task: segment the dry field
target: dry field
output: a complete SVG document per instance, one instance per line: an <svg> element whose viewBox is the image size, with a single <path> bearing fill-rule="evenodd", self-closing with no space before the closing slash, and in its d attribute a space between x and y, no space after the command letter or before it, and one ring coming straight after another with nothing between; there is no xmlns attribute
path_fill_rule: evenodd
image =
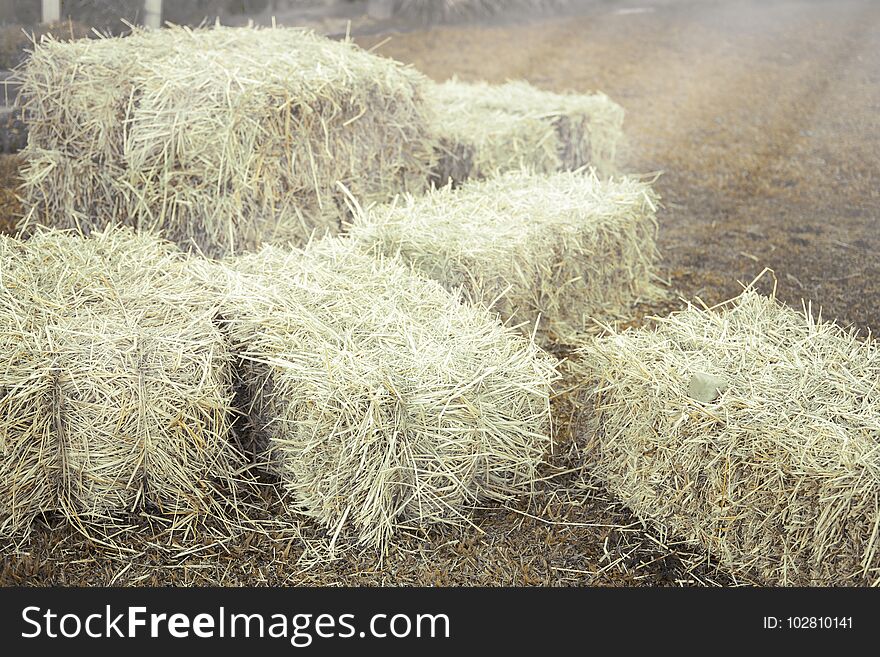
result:
<svg viewBox="0 0 880 657"><path fill-rule="evenodd" d="M717 302L730 297L765 268L774 270L780 298L798 307L803 297L822 307L824 316L865 331L880 329L880 235L875 224L880 213L880 4L868 0L810 1L630 0L580 3L569 16L491 25L449 26L358 38L360 44L416 66L433 78L501 81L523 78L547 90L603 91L625 107L628 142L623 168L633 172L663 172L656 185L665 205L659 216L663 274L676 294ZM573 472L576 427L567 426L568 399L556 400L561 426L554 466L535 499L516 508L493 508L477 514L472 530L400 541L382 564L372 555L343 555L333 562L315 560L303 553L301 536L253 535L175 557L158 549L146 538L128 554L95 549L67 526L40 527L27 553L1 559L0 584L116 584L335 585L667 585L732 584L737 582L673 544L671 539L647 531L582 472ZM267 516L277 504L269 493L263 503Z"/></svg>

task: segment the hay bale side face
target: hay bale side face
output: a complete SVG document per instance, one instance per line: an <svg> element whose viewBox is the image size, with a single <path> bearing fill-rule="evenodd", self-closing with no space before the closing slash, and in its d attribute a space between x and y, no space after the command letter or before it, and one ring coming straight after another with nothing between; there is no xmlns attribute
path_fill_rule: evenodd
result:
<svg viewBox="0 0 880 657"><path fill-rule="evenodd" d="M463 524L471 508L487 500L504 500L530 490L543 455L549 447L549 388L555 376L554 362L533 345L504 329L485 312L462 304L434 282L421 279L395 261L370 258L346 241L336 239L315 243L305 254L269 248L233 262L234 272L227 273L228 326L235 348L244 361L243 378L251 394L251 421L265 436L267 466L279 476L296 504L335 534L355 537L361 544L383 547L394 532L404 528L418 531L436 523Z"/></svg>
<svg viewBox="0 0 880 657"><path fill-rule="evenodd" d="M497 173L526 168L534 171L548 173L564 168L559 153L559 139L551 124L539 118L516 116L504 111L470 105L442 105L439 122L443 129L438 131L437 163L431 175L434 186L444 186L449 182L460 183L470 179L485 179Z"/></svg>
<svg viewBox="0 0 880 657"><path fill-rule="evenodd" d="M401 191L419 191L426 183L434 152L428 129L429 110L422 98L424 79L420 74L395 62L366 53L350 43L335 42L301 30L227 28L196 30L178 28L134 34L126 38L69 43L43 42L21 74L21 96L31 136L23 155L29 164L25 171L26 222L89 230L123 218L133 227L157 230L184 247L218 255L253 249L274 235L281 217L297 217L295 239L303 244L313 232L337 232L346 207L337 183L343 183L361 202L384 200Z"/></svg>
<svg viewBox="0 0 880 657"><path fill-rule="evenodd" d="M444 185L448 180L459 183L466 178L483 178L495 172L527 167L540 172L573 170L590 164L603 176L614 174L617 147L622 137L623 109L603 94L581 95L548 93L521 81L497 85L482 83L463 83L454 79L430 87L428 97L436 111L434 130L439 143L439 161L433 173L434 181Z"/></svg>
<svg viewBox="0 0 880 657"><path fill-rule="evenodd" d="M478 182L468 182L459 189L444 188L420 197L405 197L392 204L375 207L355 221L350 233L367 249L391 256L398 253L421 274L436 280L449 290L463 289L466 297L499 313L504 322L529 334L536 330L543 341L573 341L577 333L593 328L593 319L608 321L628 316L633 303L656 296L652 275L657 256L655 212L657 199L647 184L630 180L602 181L593 176L569 172L545 175L517 172Z"/></svg>
<svg viewBox="0 0 880 657"><path fill-rule="evenodd" d="M27 123L30 146L63 153L71 157L94 158L102 164L117 164L122 158L125 142L125 118L133 99L134 79L141 67L138 59L119 49L115 39L79 40L63 42L45 36L34 49L24 68L17 73L21 83L18 101L24 104L23 117ZM142 44L142 57L149 58L161 56L161 49Z"/></svg>
<svg viewBox="0 0 880 657"><path fill-rule="evenodd" d="M166 243L125 232L107 231L87 240L52 231L39 233L27 243L4 237L0 275L0 347L3 358L0 391L0 433L3 437L0 470L0 533L17 540L26 535L33 514L57 510L79 522L111 523L113 514L145 508L172 515L175 526L185 525L219 508L215 485L233 485L244 459L228 443L231 378L229 357L222 335L214 324L212 308L187 274L183 260Z"/></svg>
<svg viewBox="0 0 880 657"><path fill-rule="evenodd" d="M876 529L880 514L880 468L877 457L880 428L880 399L876 384L880 371L880 353L875 342L863 342L833 325L808 318L750 291L721 311L686 310L659 321L653 330L630 331L603 339L583 350L598 385L599 436L594 468L614 493L642 518L666 526L682 538L704 547L716 560L733 571L768 585L852 585L877 583L880 564ZM692 378L700 373L723 377L729 385L713 403L701 403L686 395Z"/></svg>
<svg viewBox="0 0 880 657"><path fill-rule="evenodd" d="M550 121L558 136L559 156L564 169L574 169L587 165L593 166L601 175L609 175L615 172L615 160L618 146L622 138L624 109L604 94L559 94L540 90L523 81L514 81L500 86L481 85L479 104L484 107L506 111L522 116L539 116Z"/></svg>
<svg viewBox="0 0 880 657"><path fill-rule="evenodd" d="M235 466L227 440L231 382L227 355L222 340L208 318L197 321L175 312L153 317L121 318L87 310L51 328L56 349L54 366L59 373L55 403L58 407L60 448L63 452L64 479L67 492L80 514L97 517L146 504L171 515L204 515L212 506L210 479L228 474Z"/></svg>
<svg viewBox="0 0 880 657"><path fill-rule="evenodd" d="M51 373L39 367L41 353L36 321L29 315L29 306L4 293L0 319L0 353L3 359L3 370L0 376L0 537L19 537L27 533L32 518L44 508L47 500L57 499L58 463L54 456L57 452L52 414L39 411L51 408L55 385ZM0 238L0 264L7 261L9 238ZM4 292L9 280L4 265L3 278Z"/></svg>

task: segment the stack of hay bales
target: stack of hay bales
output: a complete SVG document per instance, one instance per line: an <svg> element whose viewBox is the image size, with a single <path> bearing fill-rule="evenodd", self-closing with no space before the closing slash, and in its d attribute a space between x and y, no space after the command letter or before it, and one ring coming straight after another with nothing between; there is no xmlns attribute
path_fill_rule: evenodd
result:
<svg viewBox="0 0 880 657"><path fill-rule="evenodd" d="M337 42L297 29L218 28L193 30L179 28L135 32L132 36L69 42L41 41L20 76L23 112L29 128L29 144L22 154L28 165L24 171L25 227L35 223L89 231L117 221L142 229L158 230L185 248L220 255L252 249L283 232L285 238L304 243L313 232L337 231L344 208L338 182L363 201L388 199L399 191L418 191L425 185L433 154L421 75L398 63L366 53L349 42Z"/></svg>
<svg viewBox="0 0 880 657"><path fill-rule="evenodd" d="M665 526L684 539L704 547L715 561L738 573L768 585L861 585L880 582L880 351L873 340L863 341L838 327L788 309L771 299L749 291L724 307L705 311L691 308L656 321L655 327L609 336L584 349L583 355L598 383L596 407L600 426L594 458L596 472L639 517Z"/></svg>
<svg viewBox="0 0 880 657"><path fill-rule="evenodd" d="M429 98L436 112L434 132L438 143L438 161L432 177L441 186L449 181L460 182L468 178L484 178L496 172L527 167L540 172L571 170L590 165L603 175L613 174L617 147L622 137L623 109L602 93L589 95L559 94L540 90L520 80L500 85L461 82L453 79L430 87Z"/></svg>
<svg viewBox="0 0 880 657"><path fill-rule="evenodd" d="M406 196L391 204L375 207L356 218L350 233L366 248L388 255L399 254L417 270L451 290L462 288L467 299L496 311L506 323L530 334L536 331L543 342L573 341L577 333L595 326L593 320L607 321L627 316L635 302L654 297L657 289L651 279L657 253L655 244L657 199L648 184L634 180L602 181L593 175L571 172L543 175L520 171L462 185L458 190L446 187L419 197Z"/></svg>
<svg viewBox="0 0 880 657"><path fill-rule="evenodd" d="M469 510L488 500L505 500L531 491L539 464L550 445L549 395L556 362L528 341L502 327L487 312L464 304L436 283L414 275L398 261L368 257L346 238L334 238L312 244L304 251L271 248L221 264L203 263L201 275L225 297L221 308L232 347L241 360L240 375L253 429L258 460L279 477L296 507L328 528L330 535L384 549L395 530L420 530L437 523L465 524Z"/></svg>
<svg viewBox="0 0 880 657"><path fill-rule="evenodd" d="M188 276L181 255L169 244L114 228L85 239L57 231L40 231L27 242L0 236L0 535L17 540L25 536L35 513L59 511L79 526L108 523L116 513L147 509L167 515L172 526L179 527L218 511L221 504L216 487L230 487L243 460L227 441L231 386L230 361L224 340L214 323L213 310L194 280Z"/></svg>

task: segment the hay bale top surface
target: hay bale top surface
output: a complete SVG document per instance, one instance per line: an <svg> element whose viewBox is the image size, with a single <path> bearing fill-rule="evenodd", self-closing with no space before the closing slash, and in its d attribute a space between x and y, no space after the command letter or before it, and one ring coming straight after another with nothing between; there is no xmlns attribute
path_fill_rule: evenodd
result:
<svg viewBox="0 0 880 657"><path fill-rule="evenodd" d="M21 240L14 237L0 236L0 271L3 295L12 302L20 304L26 314L37 316L46 321L53 316L69 315L79 307L96 306L123 312L138 308L144 313L153 314L169 311L177 314L188 313L195 317L210 318L215 311L213 299L201 292L194 278L188 273L186 257L176 246L151 234L139 233L122 226L109 226L85 238L72 231L38 228L28 240Z"/></svg>
<svg viewBox="0 0 880 657"><path fill-rule="evenodd" d="M540 89L522 80L509 81L503 84L490 84L484 81L466 82L454 78L430 87L429 96L440 106L449 108L451 114L456 110L467 112L470 109L492 110L520 116L548 117L569 114L599 114L614 109L622 122L623 109L611 101L608 96L600 92L588 94L576 93L558 93Z"/></svg>
<svg viewBox="0 0 880 657"><path fill-rule="evenodd" d="M589 351L599 362L613 364L619 356L638 353L651 368L642 372L645 382L662 381L667 389L682 401L686 401L693 376L701 375L725 380L724 389L715 403L717 408L735 410L741 403L748 403L748 413L756 420L778 421L780 433L799 433L805 424L822 423L825 429L839 435L846 429L871 429L869 433L856 432L851 439L865 438L877 443L880 426L880 391L875 391L875 383L880 366L880 351L875 340L864 340L834 324L791 309L768 297L749 290L731 302L707 311L693 306L664 318L654 318L651 330L632 329L600 340L603 348ZM862 410L871 412L845 412L845 400L854 404L868 403ZM754 415L758 409L765 409L767 415ZM710 407L695 405L697 412ZM791 420L796 422L781 421L780 414Z"/></svg>
<svg viewBox="0 0 880 657"><path fill-rule="evenodd" d="M502 326L485 310L462 303L458 295L450 293L435 281L416 275L400 261L392 257L378 257L365 253L355 241L347 238L328 238L314 243L304 250L291 250L268 245L258 253L243 255L224 262L233 272L223 286L236 302L229 304L239 321L263 322L272 308L281 309L273 326L307 333L310 339L326 343L330 349L338 348L364 362L372 360L377 372L397 376L404 363L422 370L435 368L453 381L484 371L490 361L520 354L524 357L549 358L536 346ZM277 334L290 346L296 345L283 330ZM295 353L289 357L308 358L319 355ZM472 368L470 375L450 368Z"/></svg>
<svg viewBox="0 0 880 657"><path fill-rule="evenodd" d="M592 376L598 380L602 433L596 470L639 516L668 525L685 539L704 545L730 569L769 584L854 584L876 582L880 558L878 535L880 487L880 349L873 339L864 340L834 324L790 309L751 290L712 311L692 308L655 320L651 327L608 336L584 348L583 354ZM709 402L693 398L693 380L700 375L718 381Z"/></svg>
<svg viewBox="0 0 880 657"><path fill-rule="evenodd" d="M539 336L570 340L579 331L594 329L593 318L608 322L626 316L635 301L657 295L652 272L657 256L655 243L657 198L649 184L632 179L602 180L589 173L564 172L547 175L518 170L481 181L470 181L455 189L447 187L419 196L404 196L389 204L373 207L357 218L349 233L366 247L388 255L399 254L419 272L441 282L448 290L462 288L469 299L499 312L503 320L531 334L539 326Z"/></svg>
<svg viewBox="0 0 880 657"><path fill-rule="evenodd" d="M179 306L183 290L191 302L203 307L206 302L195 292L192 279L187 280L183 269L184 261L180 250L170 243L150 235L140 235L127 228L109 227L85 239L74 232L40 228L27 240L0 235L0 288L4 297L26 306L29 312L42 316L69 313L77 307L97 303L121 306L126 302L136 302L145 291L152 289L159 303Z"/></svg>
<svg viewBox="0 0 880 657"><path fill-rule="evenodd" d="M200 107L215 111L218 105L237 106L256 93L258 102L274 102L280 107L288 103L307 112L326 112L329 117L342 111L341 103L368 102L370 93L387 92L390 85L397 93L412 96L422 81L422 75L403 64L365 52L351 42L330 40L309 30L290 28L235 28L218 26L206 30L175 26L160 30L137 30L128 36L62 41L46 38L40 40L26 66L17 73L22 85L20 94L31 130L44 128L51 133L53 126L42 126L40 119L49 119L54 114L28 107L32 103L52 103L52 91L65 90L64 107L98 143L66 142L66 131L57 130L57 142L40 132L42 149L53 145L104 153L124 150L137 163L139 148L167 149L168 130L180 130L180 126L157 124L136 134L133 145L123 138L122 112L135 110L127 105L145 105L159 120L161 111L178 106L199 112ZM178 156L198 141L198 135L189 135L186 141L169 145ZM198 121L181 117L191 130ZM373 89L365 88L364 80L373 80ZM236 117L243 122L249 117L243 112ZM135 128L150 117L140 116ZM233 144L218 143L218 147L229 149ZM217 138L226 131L203 136ZM227 131L237 127L227 124Z"/></svg>
<svg viewBox="0 0 880 657"><path fill-rule="evenodd" d="M136 30L128 36L60 41L46 36L37 43L27 68L34 67L48 74L57 73L66 65L91 66L115 72L125 69L133 72L154 73L160 71L168 75L168 80L225 87L231 95L249 87L264 86L271 81L283 81L285 89L314 90L316 82L349 86L355 77L375 75L377 84L387 82L387 76L400 72L415 77L422 77L414 69L396 61L366 52L352 42L329 39L310 30L297 28L251 28L218 26L194 29L177 25L159 30ZM93 71L81 71L82 76L95 75Z"/></svg>
<svg viewBox="0 0 880 657"><path fill-rule="evenodd" d="M436 250L436 254L457 253L481 258L485 264L505 268L510 266L509 256L517 253L517 249L534 243L536 237L550 237L587 230L599 232L619 230L631 208L656 210L658 199L648 183L629 178L606 181L588 173L562 172L546 175L520 170L477 181L467 181L459 189L440 188L419 196L404 195L392 203L371 207L367 213L357 219L351 234L367 239L371 231L393 231L398 244Z"/></svg>

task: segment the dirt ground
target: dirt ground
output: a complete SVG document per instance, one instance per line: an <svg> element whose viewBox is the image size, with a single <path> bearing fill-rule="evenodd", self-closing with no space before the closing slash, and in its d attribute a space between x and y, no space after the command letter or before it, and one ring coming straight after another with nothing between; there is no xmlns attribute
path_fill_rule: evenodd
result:
<svg viewBox="0 0 880 657"><path fill-rule="evenodd" d="M523 78L547 90L604 91L626 108L628 141L623 164L628 172L663 172L656 185L665 202L659 217L663 275L677 294L716 303L730 297L765 268L774 270L780 298L797 307L807 298L828 317L864 332L880 329L880 234L876 228L880 206L880 4L870 0L676 1L582 2L566 16L521 23L437 27L358 38L360 44L413 65L433 78L500 81ZM564 473L577 465L574 440L564 434L548 480L530 505L478 512L473 529L403 540L381 564L370 554L316 562L303 554L300 538L273 541L257 533L183 557L169 557L144 539L132 556L94 549L69 528L42 526L25 552L1 559L0 582L11 584L190 584L650 585L734 584L738 582L641 525L581 473Z"/></svg>

